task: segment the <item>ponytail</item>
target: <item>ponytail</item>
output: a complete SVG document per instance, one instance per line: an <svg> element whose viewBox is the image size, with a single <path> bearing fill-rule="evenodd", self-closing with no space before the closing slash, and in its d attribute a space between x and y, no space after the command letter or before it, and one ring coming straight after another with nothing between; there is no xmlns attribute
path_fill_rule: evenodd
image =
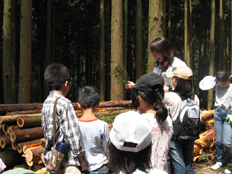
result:
<svg viewBox="0 0 232 174"><path fill-rule="evenodd" d="M156 112L156 119L159 124L162 124L166 119L168 115L168 111L164 103L161 102L163 101L159 101L154 104L154 109Z"/></svg>

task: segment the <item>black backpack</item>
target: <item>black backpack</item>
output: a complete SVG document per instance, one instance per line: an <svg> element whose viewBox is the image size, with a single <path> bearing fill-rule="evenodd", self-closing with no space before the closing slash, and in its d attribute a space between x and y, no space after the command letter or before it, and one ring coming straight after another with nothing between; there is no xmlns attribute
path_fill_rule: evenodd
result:
<svg viewBox="0 0 232 174"><path fill-rule="evenodd" d="M194 140L199 138L199 136L201 125L201 116L199 107L193 99L192 98L196 95L194 94L193 93L192 97L184 98L180 96L182 100L182 103L179 114L175 122L174 121L173 130L174 131L173 138L175 138L181 140Z"/></svg>

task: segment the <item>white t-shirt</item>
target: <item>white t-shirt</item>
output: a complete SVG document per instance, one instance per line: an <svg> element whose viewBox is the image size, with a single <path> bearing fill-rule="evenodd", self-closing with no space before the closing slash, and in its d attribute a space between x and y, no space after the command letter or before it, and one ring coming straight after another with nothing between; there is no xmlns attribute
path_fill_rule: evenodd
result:
<svg viewBox="0 0 232 174"><path fill-rule="evenodd" d="M174 57L172 65L168 67L169 68L165 71L167 72L171 72L175 69L174 68L185 66L187 66L185 62L180 59L176 57ZM160 65L159 63L158 66L155 66L153 72L158 73L160 76L163 72L161 63Z"/></svg>
<svg viewBox="0 0 232 174"><path fill-rule="evenodd" d="M152 124L152 133L151 131L152 137L152 150L151 159L152 167L156 169L161 169L159 170L167 171L167 156L169 151L171 138L173 133L173 125L171 117L168 116L166 120L161 124L163 125L158 124L157 120L156 119L156 115L151 113L143 113L145 114L141 114L141 116L145 117L150 120L150 121Z"/></svg>
<svg viewBox="0 0 232 174"><path fill-rule="evenodd" d="M106 163L108 152L107 144L109 139L109 131L108 124L104 121L96 119L88 121L84 121L79 119L78 121L81 135L81 139L83 143L83 146L85 151L84 155L84 159L86 160L87 165L87 169L88 171L92 171L97 169L101 167L102 165Z"/></svg>
<svg viewBox="0 0 232 174"><path fill-rule="evenodd" d="M177 118L181 107L182 101L182 100L179 95L174 92L166 92L164 96L164 100L162 101L167 107L170 111L170 113L172 117L172 120L174 123ZM194 100L195 101L198 106L200 103L199 99L197 95L195 95Z"/></svg>

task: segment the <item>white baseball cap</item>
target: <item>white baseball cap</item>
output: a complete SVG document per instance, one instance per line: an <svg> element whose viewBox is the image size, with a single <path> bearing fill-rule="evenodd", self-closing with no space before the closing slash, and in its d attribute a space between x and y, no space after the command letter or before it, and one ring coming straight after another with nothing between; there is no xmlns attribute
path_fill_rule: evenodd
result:
<svg viewBox="0 0 232 174"><path fill-rule="evenodd" d="M212 76L205 76L199 83L199 88L202 90L208 90L214 88L214 87L216 83L216 78Z"/></svg>
<svg viewBox="0 0 232 174"><path fill-rule="evenodd" d="M132 152L138 152L144 149L151 144L151 132L152 126L149 120L146 118L142 116L137 112L133 111L129 111L121 114L116 117L113 123L113 127L110 133L110 140L111 142L118 150Z"/></svg>

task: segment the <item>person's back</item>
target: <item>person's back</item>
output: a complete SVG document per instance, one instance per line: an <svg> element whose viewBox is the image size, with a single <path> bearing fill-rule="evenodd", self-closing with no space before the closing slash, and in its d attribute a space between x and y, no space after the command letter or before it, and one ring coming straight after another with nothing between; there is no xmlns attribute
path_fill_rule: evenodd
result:
<svg viewBox="0 0 232 174"><path fill-rule="evenodd" d="M86 168L85 163L82 158L84 152L80 140L80 134L78 125L78 121L73 107L71 101L65 98L69 90L69 74L67 69L63 64L53 63L46 68L44 76L46 83L50 90L50 92L48 96L44 102L42 110L41 124L43 128L43 131L46 142L44 153L44 158L46 165L47 165L52 155L52 149L54 148L53 139L53 109L55 101L59 97L55 110L56 128L55 138L55 142L63 142L68 144L68 149L65 161L64 167L73 166L77 166L81 165L84 170ZM76 168L75 172L80 173L79 169Z"/></svg>
<svg viewBox="0 0 232 174"><path fill-rule="evenodd" d="M99 101L99 95L93 87L89 86L85 86L78 91L78 97L77 99L78 105L82 112L82 117L78 120L80 128L81 135L85 152L84 157L87 163L87 170L83 172L86 173L92 173L90 172L99 173L108 173L108 165L107 156L108 152L107 149L107 145L109 137L109 133L108 124L104 121L97 119L94 113L95 109L98 105Z"/></svg>

